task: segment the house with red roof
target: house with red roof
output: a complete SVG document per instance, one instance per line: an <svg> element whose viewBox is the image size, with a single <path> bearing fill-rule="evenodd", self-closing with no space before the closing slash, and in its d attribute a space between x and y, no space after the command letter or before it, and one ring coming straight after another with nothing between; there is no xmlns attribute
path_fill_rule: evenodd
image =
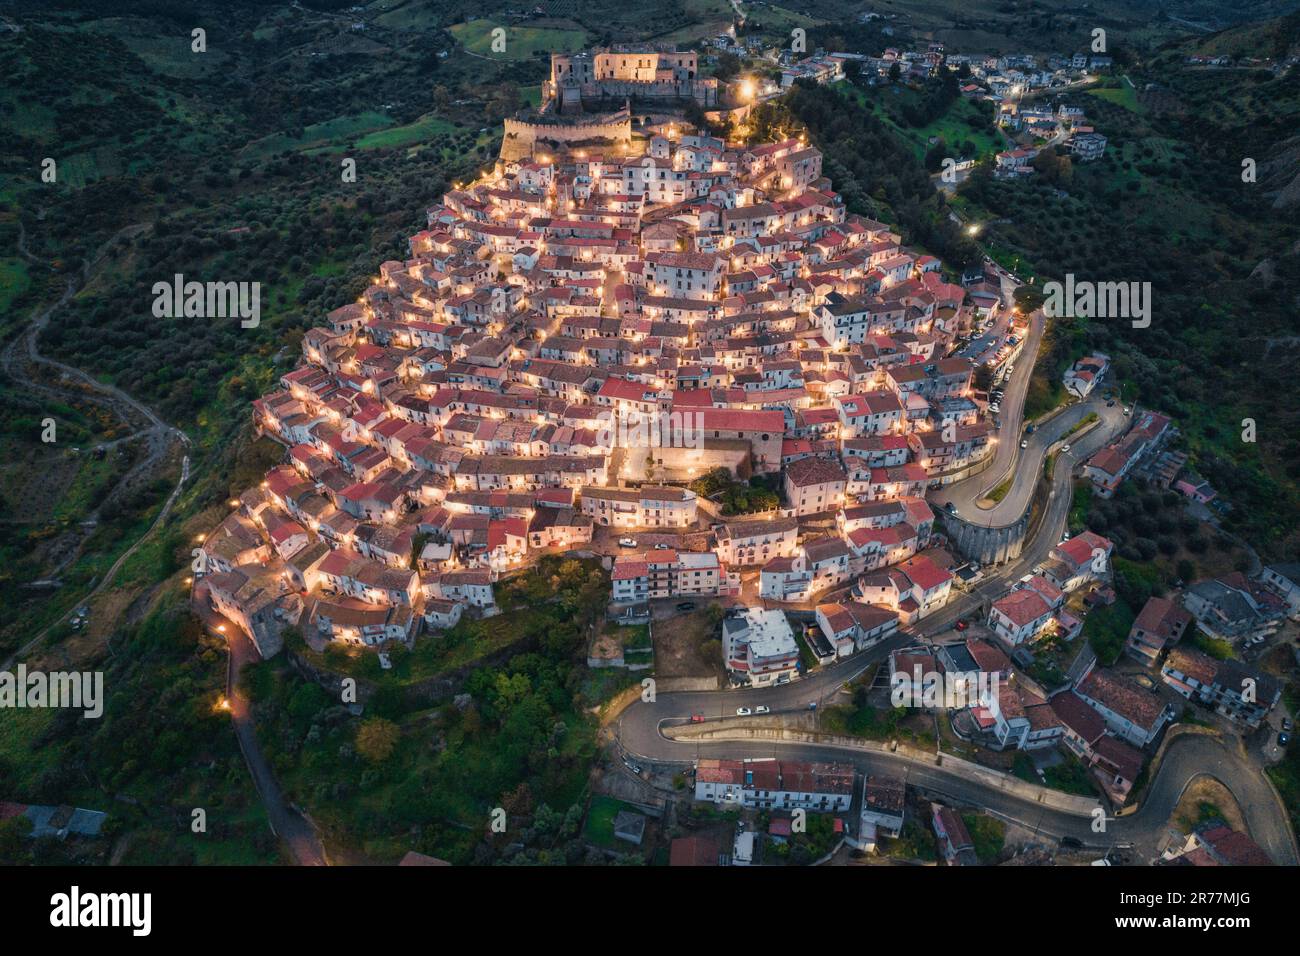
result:
<svg viewBox="0 0 1300 956"><path fill-rule="evenodd" d="M1136 747L1144 747L1155 739L1163 727L1173 719L1175 710L1157 693L1142 687L1129 678L1094 664L1072 691L1103 717L1110 732Z"/></svg>
<svg viewBox="0 0 1300 956"><path fill-rule="evenodd" d="M1233 829L1220 820L1214 820L1196 828L1181 846L1176 845L1165 851L1161 861L1166 865L1207 866L1271 866L1276 864L1264 849L1246 834Z"/></svg>
<svg viewBox="0 0 1300 956"><path fill-rule="evenodd" d="M891 608L854 601L844 603L835 602L819 604L815 610L815 619L821 632L836 650L837 657L845 657L879 643L897 631L899 621L897 613Z"/></svg>
<svg viewBox="0 0 1300 956"><path fill-rule="evenodd" d="M787 503L800 516L836 511L843 506L846 476L843 466L836 460L817 457L809 457L791 463L785 470L784 483Z"/></svg>
<svg viewBox="0 0 1300 956"><path fill-rule="evenodd" d="M994 749L1039 749L1053 745L1063 737L1064 726L1046 700L1021 682L1013 681L995 683L986 697L971 707L971 714L979 729L990 736L986 742Z"/></svg>
<svg viewBox="0 0 1300 956"><path fill-rule="evenodd" d="M1092 581L1109 580L1114 545L1110 540L1091 531L1085 531L1060 544L1049 553L1048 559L1042 566L1041 574L1064 592L1070 592Z"/></svg>
<svg viewBox="0 0 1300 956"><path fill-rule="evenodd" d="M1064 375L1064 385L1066 390L1080 399L1086 398L1105 374L1109 366L1109 356L1101 353L1095 353L1077 360Z"/></svg>
<svg viewBox="0 0 1300 956"><path fill-rule="evenodd" d="M1036 639L1055 622L1055 609L1042 594L1031 588L1016 588L992 604L988 619L988 626L1007 643L1014 646Z"/></svg>
<svg viewBox="0 0 1300 956"><path fill-rule="evenodd" d="M910 585L906 596L901 598L899 604L900 618L904 624L911 624L945 605L949 598L954 575L924 554L918 554L899 564L896 570L905 576Z"/></svg>
<svg viewBox="0 0 1300 956"><path fill-rule="evenodd" d="M1149 598L1132 625L1125 644L1125 653L1147 666L1153 666L1162 652L1179 641L1192 621L1192 615L1170 599L1154 596Z"/></svg>
<svg viewBox="0 0 1300 956"><path fill-rule="evenodd" d="M974 845L967 828L961 818L954 810L937 803L932 803L932 814L931 821L936 837L939 849L946 863L951 866L963 866L978 865L979 861L974 851Z"/></svg>
<svg viewBox="0 0 1300 956"><path fill-rule="evenodd" d="M722 861L721 841L716 834L699 834L686 837L677 837L671 842L669 865L674 867L689 866L720 866Z"/></svg>
<svg viewBox="0 0 1300 956"><path fill-rule="evenodd" d="M1137 415L1135 422L1121 438L1096 452L1084 465L1084 475L1092 481L1095 493L1104 498L1112 497L1124 479L1141 458L1160 448L1176 430L1168 417L1153 411L1146 411Z"/></svg>

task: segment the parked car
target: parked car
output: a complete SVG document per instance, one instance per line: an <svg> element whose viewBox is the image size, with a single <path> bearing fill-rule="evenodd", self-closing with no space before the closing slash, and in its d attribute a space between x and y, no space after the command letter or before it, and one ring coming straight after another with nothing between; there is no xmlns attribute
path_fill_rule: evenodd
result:
<svg viewBox="0 0 1300 956"><path fill-rule="evenodd" d="M759 707L755 708L755 714L766 714L770 712L770 707L764 705Z"/></svg>
<svg viewBox="0 0 1300 956"><path fill-rule="evenodd" d="M699 723L704 722L705 718L702 713L696 713L691 715L690 721L693 723Z"/></svg>
<svg viewBox="0 0 1300 956"><path fill-rule="evenodd" d="M735 712L736 716L750 716L752 713L751 709L746 707L737 708Z"/></svg>
<svg viewBox="0 0 1300 956"><path fill-rule="evenodd" d="M809 701L808 708L810 710L817 710L817 701Z"/></svg>
<svg viewBox="0 0 1300 956"><path fill-rule="evenodd" d="M1071 445L1067 443L1061 446L1060 451L1062 453L1066 453L1070 451Z"/></svg>
<svg viewBox="0 0 1300 956"><path fill-rule="evenodd" d="M676 605L677 610L683 612L693 611L696 607L695 603L691 602L681 602Z"/></svg>
<svg viewBox="0 0 1300 956"><path fill-rule="evenodd" d="M642 768L626 756L623 759L623 763L629 770L638 775L642 773Z"/></svg>
<svg viewBox="0 0 1300 956"><path fill-rule="evenodd" d="M622 538L618 540L619 547L634 548L636 547L636 543L635 539L627 538Z"/></svg>
<svg viewBox="0 0 1300 956"><path fill-rule="evenodd" d="M1289 718L1283 718L1281 725L1283 731L1288 732L1293 731L1293 721Z"/></svg>
<svg viewBox="0 0 1300 956"><path fill-rule="evenodd" d="M1027 449L1029 444L1026 438L1021 440L1020 447L1022 449Z"/></svg>
<svg viewBox="0 0 1300 956"><path fill-rule="evenodd" d="M1061 838L1060 845L1064 848L1077 849L1081 849L1083 845L1079 839L1069 836Z"/></svg>
<svg viewBox="0 0 1300 956"><path fill-rule="evenodd" d="M964 620L960 620L956 622L955 629L960 632L966 630L970 625Z"/></svg>
<svg viewBox="0 0 1300 956"><path fill-rule="evenodd" d="M1107 402L1107 407L1114 407L1116 403L1115 402L1114 400L1111 400Z"/></svg>
<svg viewBox="0 0 1300 956"><path fill-rule="evenodd" d="M1278 733L1277 741L1278 747L1286 747L1290 741L1290 735L1285 732Z"/></svg>
<svg viewBox="0 0 1300 956"><path fill-rule="evenodd" d="M958 514L958 510L956 506L951 501L947 501L944 506L947 512L954 515Z"/></svg>
<svg viewBox="0 0 1300 956"><path fill-rule="evenodd" d="M655 550L669 550L671 546L665 543L657 543L653 546Z"/></svg>
<svg viewBox="0 0 1300 956"><path fill-rule="evenodd" d="M990 412L996 413L1000 413L1000 403L994 402L988 406Z"/></svg>

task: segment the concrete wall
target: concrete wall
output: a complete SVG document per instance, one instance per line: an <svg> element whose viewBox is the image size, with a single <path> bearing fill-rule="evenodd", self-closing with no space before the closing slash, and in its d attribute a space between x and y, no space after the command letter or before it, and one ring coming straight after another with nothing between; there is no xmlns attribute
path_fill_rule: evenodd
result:
<svg viewBox="0 0 1300 956"><path fill-rule="evenodd" d="M1014 560L1020 556L1027 534L1033 500L1030 505L1017 521L1009 525L989 527L973 524L960 517L941 512L937 513L945 531L955 546L969 559L982 565L994 565Z"/></svg>

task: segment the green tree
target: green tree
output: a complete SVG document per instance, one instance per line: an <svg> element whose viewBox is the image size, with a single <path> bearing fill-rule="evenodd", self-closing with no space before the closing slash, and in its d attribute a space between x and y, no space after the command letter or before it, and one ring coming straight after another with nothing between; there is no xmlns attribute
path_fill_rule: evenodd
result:
<svg viewBox="0 0 1300 956"><path fill-rule="evenodd" d="M358 730L356 738L356 748L363 758L372 763L383 763L391 757L400 736L400 731L397 725L391 721L376 717L365 721Z"/></svg>

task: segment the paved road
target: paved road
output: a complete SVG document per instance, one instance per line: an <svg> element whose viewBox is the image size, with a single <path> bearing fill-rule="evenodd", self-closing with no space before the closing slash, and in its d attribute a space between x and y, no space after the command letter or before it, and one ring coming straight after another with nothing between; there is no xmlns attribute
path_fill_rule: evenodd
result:
<svg viewBox="0 0 1300 956"><path fill-rule="evenodd" d="M1295 865L1298 861L1288 816L1257 766L1231 745L1213 737L1196 734L1180 735L1171 741L1145 800L1136 814L1108 820L1104 832L1096 832L1093 816L1044 804L1023 787L1006 789L963 770L893 753L867 752L854 747L788 741L718 740L672 740L662 734L665 725L689 725L693 715L701 715L714 727L734 722L736 708L766 706L774 713L807 713L813 701L820 707L847 683L914 636L898 635L874 648L815 672L805 679L772 688L662 694L652 703L638 701L625 710L614 725L618 746L644 763L682 765L703 757L739 758L784 756L790 759L849 761L861 772L884 772L904 776L910 786L965 804L979 807L1052 838L1071 837L1100 850L1129 842L1142 860L1154 860L1166 842L1169 818L1186 788L1200 776L1212 776L1229 789L1243 808L1253 838L1279 863ZM1028 540L1019 558L1002 566L916 627L917 636L925 639L947 632L958 618L983 609L1011 583L1043 561L1063 535L1071 502L1073 474L1081 462L1120 433L1127 423L1119 403L1108 409L1101 399L1063 413L1041 430L1045 434L1025 452L1029 492L1041 471L1043 457L1057 438L1090 411L1096 410L1102 421L1057 456L1045 512L1033 537ZM1002 423L1018 429L1024 394L1042 330L1040 324L1006 393L1011 404ZM1018 516L1029 503L1018 473L1013 502ZM986 475L962 482L973 490L962 494L979 494ZM998 509L986 513L997 519Z"/></svg>
<svg viewBox="0 0 1300 956"><path fill-rule="evenodd" d="M964 804L981 807L1008 820L1054 838L1072 837L1091 847L1107 848L1119 843L1133 843L1141 859L1153 860L1164 847L1169 819L1186 787L1203 775L1214 778L1231 791L1244 812L1252 836L1278 864L1300 864L1286 812L1257 766L1236 745L1205 734L1182 734L1171 741L1142 806L1134 815L1108 820L1104 833L1095 833L1090 815L1059 809L972 776L961 767L937 766L931 761L828 744L742 740L673 740L662 735L663 726L689 725L692 715L703 715L713 728L734 722L736 708L768 706L773 714L805 714L814 700L822 707L841 687L915 638L898 635L874 648L820 670L805 679L772 688L659 694L653 703L638 701L622 713L614 728L620 748L644 764L685 766L702 757L737 759L774 756L803 761L832 760L851 763L862 773L882 772L905 777L910 785ZM960 596L917 628L920 637L934 637L950 630L952 622L1005 591L1006 582L1039 562L1058 538L1069 507L1069 481L1062 468L1059 483L1068 493L1056 494L1037 541L1005 573L986 580L970 594Z"/></svg>
<svg viewBox="0 0 1300 956"><path fill-rule="evenodd" d="M1100 392L1095 391L1089 400L1070 406L1024 437L1027 447L1021 450L1017 436L999 445L1008 447L1013 462L1010 468L999 471L996 465L985 472L935 491L931 496L935 501L952 502L966 522L993 527L1007 526L1018 520L1028 506L1048 454L1060 445L1069 444L1071 449L1062 460L1080 463L1094 451L1121 434L1130 421L1119 402L1109 407ZM1073 441L1066 440L1068 432L1090 414L1098 415L1099 423ZM1010 474L1013 484L1000 501L991 504L985 496Z"/></svg>
<svg viewBox="0 0 1300 956"><path fill-rule="evenodd" d="M980 473L936 490L932 499L942 501L953 500L959 510L972 506L977 497L1011 473L1017 459L1021 434L1023 407L1034 363L1045 327L1045 320L1040 310L1029 317L1029 331L1014 370L1003 386L1005 392L997 420L1000 426L994 434L996 439L992 463ZM962 501L969 501L964 507Z"/></svg>
<svg viewBox="0 0 1300 956"><path fill-rule="evenodd" d="M1182 735L1171 741L1145 801L1137 813L1108 821L1105 833L1093 833L1091 817L1048 806L971 776L961 770L895 754L868 753L852 747L779 741L678 741L664 737L660 729L667 724L687 724L695 713L711 721L734 719L737 707L768 706L773 713L805 713L811 701L826 702L839 688L913 638L900 634L874 648L790 684L767 689L659 694L655 703L635 702L620 716L615 728L620 747L646 764L688 764L701 757L785 757L789 759L849 761L861 772L886 772L905 776L910 785L962 803L979 807L1053 838L1072 837L1091 847L1108 848L1118 843L1133 843L1141 859L1154 860L1165 840L1169 817L1186 787L1201 775L1214 777L1230 790L1243 809L1253 838L1278 862L1294 866L1298 861L1288 817L1257 766L1232 745L1205 735ZM1020 556L925 620L915 629L922 639L947 632L957 618L978 610L1044 559L1063 533L1070 505L1073 467L1107 438L1100 427L1087 434L1077 449L1058 457L1046 511L1036 533Z"/></svg>
<svg viewBox="0 0 1300 956"><path fill-rule="evenodd" d="M1131 843L1139 860L1153 861L1166 844L1171 815L1186 787L1200 776L1212 776L1233 791L1244 811L1253 837L1279 864L1294 865L1298 862L1285 814L1254 767L1228 745L1214 737L1195 734L1179 736L1170 742L1147 798L1137 812L1124 817L1107 817L1104 830L1096 831L1094 814L1057 807L1038 798L1042 788L1016 784L1007 789L975 777L962 765L943 765L903 755L828 744L741 740L706 741L670 740L652 729L647 735L644 720L623 718L619 743L644 764L686 765L702 757L735 759L781 757L798 760L850 762L860 773L882 773L904 778L910 787L965 805L979 807L1049 838L1071 837L1099 851ZM635 704L640 709L674 707L676 698L689 695L661 695L658 705Z"/></svg>
<svg viewBox="0 0 1300 956"><path fill-rule="evenodd" d="M210 606L201 581L192 606L209 631L219 637L224 637L228 646L228 662L226 694L235 731L248 768L265 807L272 830L287 846L296 864L316 866L328 864L324 848L310 822L287 802L256 737L256 729L248 699L240 691L238 677L244 665L261 660L256 648L240 627L217 613Z"/></svg>

